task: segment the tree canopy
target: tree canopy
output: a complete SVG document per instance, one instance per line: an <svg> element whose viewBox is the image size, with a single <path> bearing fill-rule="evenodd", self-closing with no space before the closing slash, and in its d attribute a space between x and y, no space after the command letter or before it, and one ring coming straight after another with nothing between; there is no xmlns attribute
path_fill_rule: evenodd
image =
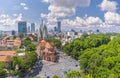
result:
<svg viewBox="0 0 120 78"><path fill-rule="evenodd" d="M0 62L0 77L5 77L7 74L5 70L4 69L4 63Z"/></svg>
<svg viewBox="0 0 120 78"><path fill-rule="evenodd" d="M35 51L36 50L36 46L38 45L34 44L28 44L26 47L26 51Z"/></svg>
<svg viewBox="0 0 120 78"><path fill-rule="evenodd" d="M66 78L80 78L81 74L80 76L80 72L76 71L72 71L68 73L67 72Z"/></svg>
<svg viewBox="0 0 120 78"><path fill-rule="evenodd" d="M61 48L63 48L63 52L79 60L81 69L83 71L82 74L82 78L120 78L120 36L116 36L112 39L110 39L110 35L102 34L93 35L95 34L92 35L83 37L76 39L70 43L68 43L64 46Z"/></svg>
<svg viewBox="0 0 120 78"><path fill-rule="evenodd" d="M108 43L109 44L103 45L101 46L96 48L90 49L88 49L84 51L83 52L80 57L80 60L81 68L84 69L84 73L87 74L92 74L92 77L95 78L118 78L120 77L119 73L120 75L120 67L119 69L120 62L119 57L120 59L120 37L115 37L115 38Z"/></svg>
<svg viewBox="0 0 120 78"><path fill-rule="evenodd" d="M90 48L90 49L93 48L101 46L103 44L107 44L110 40L110 36L102 34L96 35L97 34L93 34L89 36L84 36L80 38L78 38L74 40L70 43L68 43L63 46L62 45L62 50L65 54L66 53L71 56L75 58L76 59L78 59L83 50Z"/></svg>

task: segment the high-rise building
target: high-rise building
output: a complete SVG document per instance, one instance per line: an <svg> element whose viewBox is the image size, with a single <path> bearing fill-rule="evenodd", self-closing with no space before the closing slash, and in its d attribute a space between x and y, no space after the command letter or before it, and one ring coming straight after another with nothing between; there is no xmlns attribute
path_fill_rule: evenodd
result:
<svg viewBox="0 0 120 78"><path fill-rule="evenodd" d="M27 32L30 33L30 26L28 26Z"/></svg>
<svg viewBox="0 0 120 78"><path fill-rule="evenodd" d="M54 31L56 32L57 31L57 27L54 27Z"/></svg>
<svg viewBox="0 0 120 78"><path fill-rule="evenodd" d="M35 24L33 23L31 23L31 32L35 32Z"/></svg>
<svg viewBox="0 0 120 78"><path fill-rule="evenodd" d="M62 32L61 31L61 21L58 21L57 24L58 27L57 28L58 33Z"/></svg>
<svg viewBox="0 0 120 78"><path fill-rule="evenodd" d="M16 33L13 29L12 31L12 35L16 35Z"/></svg>
<svg viewBox="0 0 120 78"><path fill-rule="evenodd" d="M19 22L18 23L18 34L23 33L21 34L26 34L27 32L27 22L25 21L21 21Z"/></svg>

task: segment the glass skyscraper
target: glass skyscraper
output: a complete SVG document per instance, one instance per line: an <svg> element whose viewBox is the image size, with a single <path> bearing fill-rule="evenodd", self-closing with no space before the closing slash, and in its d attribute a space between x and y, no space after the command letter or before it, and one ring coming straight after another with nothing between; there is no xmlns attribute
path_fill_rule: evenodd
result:
<svg viewBox="0 0 120 78"><path fill-rule="evenodd" d="M57 30L59 34L61 31L61 21L58 21L57 24L58 25Z"/></svg>
<svg viewBox="0 0 120 78"><path fill-rule="evenodd" d="M21 21L19 22L18 23L18 34L23 33L21 34L26 34L27 32L27 22L25 21Z"/></svg>
<svg viewBox="0 0 120 78"><path fill-rule="evenodd" d="M31 32L35 32L35 24L33 23L31 23Z"/></svg>

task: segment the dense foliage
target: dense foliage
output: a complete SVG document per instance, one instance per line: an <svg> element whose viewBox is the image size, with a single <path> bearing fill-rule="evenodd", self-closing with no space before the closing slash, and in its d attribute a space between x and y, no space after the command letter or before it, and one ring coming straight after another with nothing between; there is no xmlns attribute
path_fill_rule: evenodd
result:
<svg viewBox="0 0 120 78"><path fill-rule="evenodd" d="M101 47L96 48L88 49L84 51L83 52L80 57L80 61L81 67L83 70L85 74L91 74L93 78L120 78L120 37L115 37L115 38L108 43L108 44L100 46Z"/></svg>
<svg viewBox="0 0 120 78"><path fill-rule="evenodd" d="M35 42L36 41L37 43L38 39L37 34L33 35L35 36L32 36Z"/></svg>
<svg viewBox="0 0 120 78"><path fill-rule="evenodd" d="M34 44L28 44L26 47L26 51L35 51L36 50L36 46L38 45Z"/></svg>
<svg viewBox="0 0 120 78"><path fill-rule="evenodd" d="M75 39L73 42L69 43L68 43L64 46L63 47L63 52L77 59L79 59L80 63L80 66L82 71L81 75L82 73L82 78L120 78L120 36L115 36L111 41L109 35L97 34L99 35L94 35L78 38L80 39ZM70 73L73 75L74 75L74 73Z"/></svg>
<svg viewBox="0 0 120 78"><path fill-rule="evenodd" d="M53 78L60 78L56 75L54 75Z"/></svg>
<svg viewBox="0 0 120 78"><path fill-rule="evenodd" d="M80 78L81 77L80 72L74 71L70 71L72 72L67 73L66 78Z"/></svg>
<svg viewBox="0 0 120 78"><path fill-rule="evenodd" d="M26 72L29 68L33 67L35 62L36 62L37 58L37 54L34 52L26 52L26 55L23 57L14 57L12 63L11 64L11 68L12 70L16 70L16 65L18 65L18 67L17 71L20 71L22 73Z"/></svg>
<svg viewBox="0 0 120 78"><path fill-rule="evenodd" d="M0 77L3 77L7 75L6 71L4 69L4 63L0 62Z"/></svg>
<svg viewBox="0 0 120 78"><path fill-rule="evenodd" d="M26 38L22 40L22 46L25 46L25 50L20 51L22 50L18 50L18 53L25 53L25 55L23 56L17 56L13 57L11 65L11 70L16 70L16 65L18 68L17 70L18 72L15 71L12 75L16 75L14 74L18 75L22 74L22 75L31 68L32 68L37 60L37 56L36 49L37 44L32 44L30 39L31 38L27 37Z"/></svg>
<svg viewBox="0 0 120 78"><path fill-rule="evenodd" d="M80 55L82 52L83 51L86 49L91 48L97 47L103 44L107 44L110 40L110 37L107 35L102 34L96 35L95 34L88 36L84 35L80 38L75 39L73 42L65 44L62 48L62 50L65 54L66 53L71 56L75 58L76 59L78 59Z"/></svg>
<svg viewBox="0 0 120 78"><path fill-rule="evenodd" d="M23 40L22 41L22 45L26 46L32 43L31 42L31 41L29 37L28 37Z"/></svg>

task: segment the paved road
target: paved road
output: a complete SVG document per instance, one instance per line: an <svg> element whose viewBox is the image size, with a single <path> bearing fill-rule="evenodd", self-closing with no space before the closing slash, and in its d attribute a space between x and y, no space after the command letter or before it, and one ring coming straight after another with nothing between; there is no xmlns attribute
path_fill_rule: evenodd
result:
<svg viewBox="0 0 120 78"><path fill-rule="evenodd" d="M80 67L79 66L79 62L68 56L61 54L60 55L59 62L57 63L55 63L43 61L43 65L42 69L37 76L40 76L42 78L51 78L55 75L57 75L62 78L65 78L66 73L72 70L78 70L79 72Z"/></svg>

